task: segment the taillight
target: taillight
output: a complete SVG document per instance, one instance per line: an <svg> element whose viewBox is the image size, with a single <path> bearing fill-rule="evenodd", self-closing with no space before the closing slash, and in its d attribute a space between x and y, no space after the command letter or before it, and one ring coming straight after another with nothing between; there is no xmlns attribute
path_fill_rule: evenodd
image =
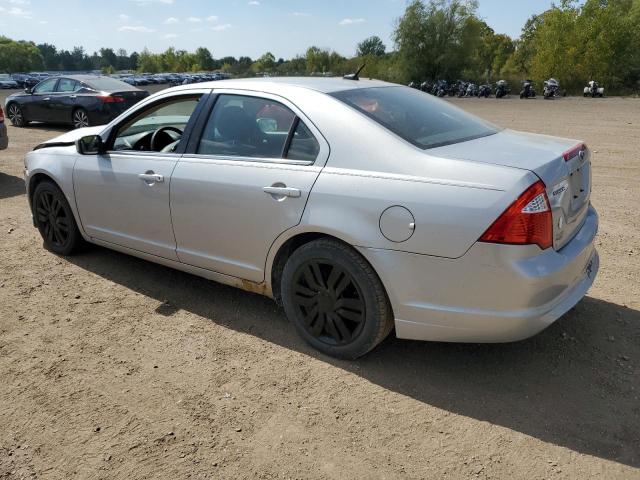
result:
<svg viewBox="0 0 640 480"><path fill-rule="evenodd" d="M544 182L538 181L526 190L491 226L480 238L480 242L521 245L530 244L536 244L543 250L551 247L553 243L553 229L552 214Z"/></svg>
<svg viewBox="0 0 640 480"><path fill-rule="evenodd" d="M105 96L100 95L102 96L97 96L97 98L105 103L121 103L125 101L124 97L118 96L113 96L109 95Z"/></svg>
<svg viewBox="0 0 640 480"><path fill-rule="evenodd" d="M578 145L570 149L563 153L563 157L565 161L569 161L577 156L583 151L587 148L585 144L578 144Z"/></svg>
<svg viewBox="0 0 640 480"><path fill-rule="evenodd" d="M4 113L2 108L0 105L0 122L3 122L4 120Z"/></svg>

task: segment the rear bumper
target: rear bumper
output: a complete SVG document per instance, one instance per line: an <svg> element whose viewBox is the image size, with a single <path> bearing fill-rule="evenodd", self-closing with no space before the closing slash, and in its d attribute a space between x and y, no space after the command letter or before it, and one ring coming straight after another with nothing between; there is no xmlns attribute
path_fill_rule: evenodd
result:
<svg viewBox="0 0 640 480"><path fill-rule="evenodd" d="M514 246L477 243L460 259L447 259L387 250L365 249L360 250L376 269L387 289L395 315L396 335L400 338L435 341L495 343L517 341L533 336L546 328L568 311L584 297L598 273L599 258L594 246L594 239L598 229L598 216L591 206L583 226L574 238L558 252L551 249L541 251L537 246Z"/></svg>

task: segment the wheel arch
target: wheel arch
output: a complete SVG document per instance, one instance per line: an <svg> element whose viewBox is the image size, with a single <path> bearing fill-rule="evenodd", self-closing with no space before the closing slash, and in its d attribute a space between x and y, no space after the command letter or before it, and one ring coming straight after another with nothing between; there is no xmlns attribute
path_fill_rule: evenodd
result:
<svg viewBox="0 0 640 480"><path fill-rule="evenodd" d="M381 276L374 265L355 248L353 244L346 239L342 238L334 233L324 232L319 229L315 230L309 230L293 232L289 235L285 237L281 236L273 245L268 258L265 272L270 289L271 295L278 305L282 305L280 283L286 262L296 250L309 243L321 239L328 239L344 245L358 253L364 259L379 278L385 292L388 295L387 289L383 281Z"/></svg>

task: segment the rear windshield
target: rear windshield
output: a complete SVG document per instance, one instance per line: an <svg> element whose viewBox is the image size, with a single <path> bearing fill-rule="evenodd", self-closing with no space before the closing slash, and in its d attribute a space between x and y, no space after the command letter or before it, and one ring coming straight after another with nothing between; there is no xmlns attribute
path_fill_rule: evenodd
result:
<svg viewBox="0 0 640 480"><path fill-rule="evenodd" d="M349 90L332 93L331 95L372 119L405 140L422 149L428 149L475 139L497 133L499 128L474 116L469 114L447 102L415 89L399 86Z"/></svg>
<svg viewBox="0 0 640 480"><path fill-rule="evenodd" d="M112 91L131 90L132 88L130 85L120 80L108 77L95 77L97 78L92 78L85 81L89 86L97 90L104 91Z"/></svg>

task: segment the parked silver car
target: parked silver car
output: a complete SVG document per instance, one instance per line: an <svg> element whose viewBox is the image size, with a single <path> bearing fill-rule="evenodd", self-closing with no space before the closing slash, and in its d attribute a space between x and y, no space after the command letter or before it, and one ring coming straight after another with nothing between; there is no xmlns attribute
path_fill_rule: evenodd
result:
<svg viewBox="0 0 640 480"><path fill-rule="evenodd" d="M413 89L377 81L320 78L290 79L232 80L178 87L157 93L128 110L108 125L72 131L41 145L26 156L25 175L33 215L47 248L61 255L71 254L84 240L277 299L303 339L326 354L353 359L373 349L394 327L398 338L455 342L510 342L539 333L575 305L585 295L597 274L599 263L594 244L599 219L590 204L591 171L589 150L581 142L500 129L445 102Z"/></svg>

